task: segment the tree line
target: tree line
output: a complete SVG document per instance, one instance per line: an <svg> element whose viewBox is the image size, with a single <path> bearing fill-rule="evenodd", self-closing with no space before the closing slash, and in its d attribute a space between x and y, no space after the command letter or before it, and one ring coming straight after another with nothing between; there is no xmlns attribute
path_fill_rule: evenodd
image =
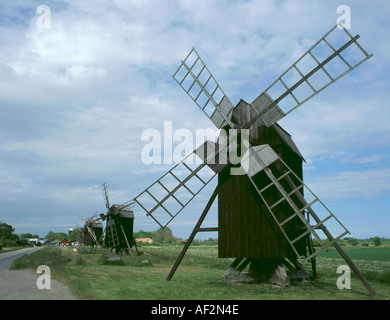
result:
<svg viewBox="0 0 390 320"><path fill-rule="evenodd" d="M28 239L35 238L39 238L39 236L37 235L33 235L29 233L25 234L20 234L20 235L13 233L15 232L15 228L10 225L6 223L0 223L0 249L1 251L3 247L8 247L27 246L31 244L28 241Z"/></svg>

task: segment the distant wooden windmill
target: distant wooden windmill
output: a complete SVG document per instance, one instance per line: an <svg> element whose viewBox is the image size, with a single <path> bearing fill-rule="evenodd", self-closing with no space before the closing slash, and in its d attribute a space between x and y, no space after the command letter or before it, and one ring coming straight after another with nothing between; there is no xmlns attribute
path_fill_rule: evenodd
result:
<svg viewBox="0 0 390 320"><path fill-rule="evenodd" d="M124 204L120 205L115 204L110 206L106 181L102 186L103 195L106 202L106 207L108 210L106 214L101 214L100 217L103 221L106 221L105 237L104 241L105 247L114 249L117 254L123 251L127 252L129 254L133 254L132 248L134 245L138 254L138 249L133 236L134 218L134 213L131 207L134 203L130 201Z"/></svg>
<svg viewBox="0 0 390 320"><path fill-rule="evenodd" d="M195 50L193 48L173 76L176 81L214 124L218 129L232 130L240 140L249 129L248 135L238 147L235 139L227 139L222 130L218 143L208 141L175 166L134 199L161 227L167 226L214 177L218 174L218 185L206 206L188 241L167 278L171 279L197 232L218 230L219 258L236 258L225 275L241 271L250 263L252 271L263 275L281 265L287 266L291 270L308 274L304 265L309 262L315 272L315 256L333 245L373 296L375 291L337 243L348 231L311 190L302 182L302 156L288 133L279 126L277 122L371 57L357 41L360 35L353 36L340 25L341 31L335 26L304 54L250 104L242 100L234 107ZM218 194L218 228L201 228L202 223ZM231 160L238 151L243 155L239 163ZM202 164L193 165L195 155L202 159ZM318 243L319 248L311 247L311 236ZM338 232L335 236L330 233L331 228Z"/></svg>
<svg viewBox="0 0 390 320"><path fill-rule="evenodd" d="M100 240L103 234L103 224L100 220L100 218L97 218L97 212L96 212L89 218L85 219L79 214L83 222L83 227L79 229L78 236L78 243L83 245L92 246L97 246L100 242Z"/></svg>

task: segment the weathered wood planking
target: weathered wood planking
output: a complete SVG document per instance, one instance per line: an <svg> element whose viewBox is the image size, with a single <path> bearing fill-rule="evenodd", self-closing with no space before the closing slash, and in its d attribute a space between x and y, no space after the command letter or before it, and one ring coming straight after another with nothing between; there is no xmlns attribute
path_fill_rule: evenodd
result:
<svg viewBox="0 0 390 320"><path fill-rule="evenodd" d="M219 193L218 202L219 257L224 258L286 258L292 255L292 251L278 226L270 215L266 206L258 195L254 187L246 175L234 176L230 175L230 166L218 174ZM252 126L250 134L252 146L268 144L302 180L302 166L303 158L288 133L277 124L270 127L259 125ZM233 112L233 119L238 123L246 123L254 113L250 105L241 100ZM271 182L263 171L254 176L254 181L260 190ZM283 203L275 214L280 222L293 213L292 209ZM276 188L271 188L264 193L268 203L275 203L280 197ZM306 254L305 238L297 242L298 253ZM288 228L301 226L300 221L294 219L287 224ZM277 162L271 165L273 171L277 173L281 166ZM294 232L299 234L300 230L296 231L287 229L288 233Z"/></svg>

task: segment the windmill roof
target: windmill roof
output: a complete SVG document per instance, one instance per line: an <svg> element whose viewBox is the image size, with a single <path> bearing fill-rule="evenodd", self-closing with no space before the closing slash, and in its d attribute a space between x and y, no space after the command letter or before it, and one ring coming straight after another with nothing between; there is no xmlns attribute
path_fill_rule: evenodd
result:
<svg viewBox="0 0 390 320"><path fill-rule="evenodd" d="M304 157L302 155L292 139L290 134L286 131L278 124L277 123L273 125L273 126L285 143L304 161L305 161Z"/></svg>
<svg viewBox="0 0 390 320"><path fill-rule="evenodd" d="M253 106L245 101L241 99L234 109L232 121L243 125L249 121L255 114L253 110ZM274 130L276 134L280 137L281 141L287 146L295 153L304 161L306 161L302 155L292 139L291 135L280 126L280 125L276 123L271 126ZM266 128L260 120L256 121L250 128L250 134L251 140L259 140L259 132L261 128Z"/></svg>
<svg viewBox="0 0 390 320"><path fill-rule="evenodd" d="M115 215L119 214L121 218L129 218L133 219L135 218L133 210L128 206L126 207L124 207L120 205L113 205L111 208L112 213Z"/></svg>

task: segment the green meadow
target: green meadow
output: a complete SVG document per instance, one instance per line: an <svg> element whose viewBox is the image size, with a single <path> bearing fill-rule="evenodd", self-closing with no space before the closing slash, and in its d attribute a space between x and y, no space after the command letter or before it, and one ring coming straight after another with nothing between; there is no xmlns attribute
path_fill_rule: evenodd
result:
<svg viewBox="0 0 390 320"><path fill-rule="evenodd" d="M339 265L346 265L334 248L317 256L317 267L318 277L305 283L299 282L293 283L288 287L282 288L266 284L237 284L221 282L221 277L233 260L227 259L218 259L218 245L201 245L191 246L171 281L165 280L182 248L182 245L163 246L144 246L139 248L141 255L137 256L122 255L120 261L109 261L108 257L115 257L106 249L99 249L93 254L91 248L79 247L76 256L71 247L47 247L15 261L11 269L36 268L43 263L51 267L51 276L67 285L75 296L83 300L374 300L390 300L390 247L386 245L378 247L342 246L366 277L378 295L373 298L353 273L351 280L351 289L339 290L335 284L340 275L336 271Z"/></svg>

